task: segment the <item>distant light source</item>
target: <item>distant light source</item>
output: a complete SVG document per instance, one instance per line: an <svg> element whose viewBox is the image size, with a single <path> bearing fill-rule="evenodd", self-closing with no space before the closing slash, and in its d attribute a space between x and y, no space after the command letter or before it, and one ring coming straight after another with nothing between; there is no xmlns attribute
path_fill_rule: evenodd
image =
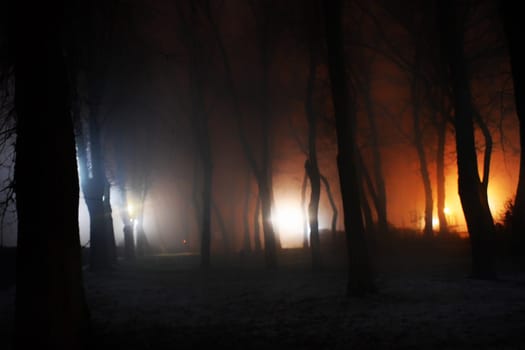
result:
<svg viewBox="0 0 525 350"><path fill-rule="evenodd" d="M134 214L134 209L135 209L133 205L130 203L128 203L127 207L127 211L129 216L131 220L133 220Z"/></svg>
<svg viewBox="0 0 525 350"><path fill-rule="evenodd" d="M303 216L300 209L300 206L295 206L291 204L283 203L275 207L271 221L277 231L280 235L281 245L285 248L299 247L302 245L303 235Z"/></svg>
<svg viewBox="0 0 525 350"><path fill-rule="evenodd" d="M433 217L432 222L432 226L435 230L436 229L439 227L439 219L435 217Z"/></svg>
<svg viewBox="0 0 525 350"><path fill-rule="evenodd" d="M447 207L446 206L443 210L443 213L447 215L449 215L451 212L451 210Z"/></svg>

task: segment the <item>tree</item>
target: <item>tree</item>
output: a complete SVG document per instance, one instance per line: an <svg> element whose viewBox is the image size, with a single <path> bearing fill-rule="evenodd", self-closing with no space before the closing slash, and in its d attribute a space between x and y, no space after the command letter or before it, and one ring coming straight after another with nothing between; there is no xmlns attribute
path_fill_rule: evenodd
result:
<svg viewBox="0 0 525 350"><path fill-rule="evenodd" d="M326 35L328 62L336 124L338 156L337 161L343 205L343 212L349 263L349 271L347 293L349 295L362 296L374 291L375 287L372 276L367 247L361 210L360 186L357 175L356 156L357 149L355 137L355 113L352 109L355 103L348 87L345 71L345 55L343 47L342 10L342 0L324 0L323 5Z"/></svg>
<svg viewBox="0 0 525 350"><path fill-rule="evenodd" d="M438 2L438 27L441 31L441 44L444 61L448 69L448 77L452 91L453 103L455 114L455 132L458 174L458 190L469 233L472 255L472 276L476 278L490 278L494 277L492 243L494 232L494 225L488 202L487 188L482 182L479 177L476 151L475 146L473 121L476 108L473 105L466 61L464 54L464 44L463 21L459 14L459 8L454 1L444 0Z"/></svg>
<svg viewBox="0 0 525 350"><path fill-rule="evenodd" d="M512 231L516 245L516 250L519 256L525 257L525 238L524 234L525 230L525 71L524 66L525 54L522 43L523 21L518 3L510 0L500 0L500 10L507 42L512 74L516 112L519 122L520 146L521 150L520 159L519 178L514 203L512 221Z"/></svg>
<svg viewBox="0 0 525 350"><path fill-rule="evenodd" d="M182 31L186 47L188 51L188 59L189 85L192 115L191 120L197 152L202 170L200 199L201 261L201 267L205 269L210 268L211 237L212 199L213 162L211 142L210 138L209 117L205 107L204 85L205 81L204 73L206 58L206 54L203 50L205 46L201 42L196 29L199 28L198 16L199 9L196 2L188 1L188 9L189 14L185 14L185 9L177 2L177 8Z"/></svg>
<svg viewBox="0 0 525 350"><path fill-rule="evenodd" d="M312 267L318 270L321 266L321 256L318 215L321 187L321 176L318 165L316 144L317 134L317 114L314 108L313 99L315 84L317 63L318 59L317 55L319 51L319 29L317 12L318 6L318 2L313 0L309 8L308 14L310 18L309 35L309 65L305 104L305 109L308 125L308 156L305 162L305 169L309 179L311 189L310 194L310 201L308 207L308 215L310 231L310 242L312 257Z"/></svg>
<svg viewBox="0 0 525 350"><path fill-rule="evenodd" d="M89 214L90 220L90 269L95 270L107 270L116 262L116 248L110 199L110 185L106 175L106 171L102 141L101 123L102 103L105 91L111 43L111 32L110 23L114 16L111 0L107 2L95 1L77 1L75 35L72 45L74 49L70 64L75 67L76 73L72 78L76 95L76 101L74 105L74 118L76 122L78 159L81 187Z"/></svg>
<svg viewBox="0 0 525 350"><path fill-rule="evenodd" d="M261 211L264 242L265 263L268 268L274 268L277 264L277 249L279 245L279 240L274 229L271 219L273 200L271 157L270 143L271 137L271 114L269 108L269 88L268 84L271 52L270 45L270 19L269 2L261 1L261 8L256 8L255 4L250 3L256 20L257 42L260 50L262 71L260 104L261 116L260 120L261 148L260 157L256 158L256 152L249 141L244 128L244 116L235 84L233 71L227 50L221 34L220 28L213 15L211 4L207 0L206 5L206 15L212 27L213 34L221 57L226 79L226 87L231 98L238 132L244 154L258 186L258 197L255 215L255 240L257 249L259 232L258 209Z"/></svg>
<svg viewBox="0 0 525 350"><path fill-rule="evenodd" d="M74 132L70 109L70 91L63 50L62 33L64 33L66 5L63 1L56 0L45 2L15 1L11 6L10 43L15 75L16 144L15 185L18 222L17 265L15 315L15 346L19 349L28 349L37 344L45 348L60 349L81 349L87 340L88 314L83 289L78 220L78 200L79 186L76 162Z"/></svg>

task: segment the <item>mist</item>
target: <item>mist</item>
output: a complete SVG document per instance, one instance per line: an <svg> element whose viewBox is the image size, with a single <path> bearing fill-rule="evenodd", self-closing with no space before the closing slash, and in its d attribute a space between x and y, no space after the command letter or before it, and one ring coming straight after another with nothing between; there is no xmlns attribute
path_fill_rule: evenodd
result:
<svg viewBox="0 0 525 350"><path fill-rule="evenodd" d="M0 32L0 165L0 265L1 335L10 350L28 347L27 328L43 322L33 341L58 348L126 347L140 349L164 346L190 348L224 343L230 347L334 348L354 345L362 348L453 347L464 348L518 346L523 322L523 213L525 201L521 145L521 52L515 38L522 25L506 1L443 2L381 1L165 1L58 1L33 6L37 14L25 15L22 4L11 4ZM70 296L70 311L58 314L43 307L60 308L59 294Z"/></svg>

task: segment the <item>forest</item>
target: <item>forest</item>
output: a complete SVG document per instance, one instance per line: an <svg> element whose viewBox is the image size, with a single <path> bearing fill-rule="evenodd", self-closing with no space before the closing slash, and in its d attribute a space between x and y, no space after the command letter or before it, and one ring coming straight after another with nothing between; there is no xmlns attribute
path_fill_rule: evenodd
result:
<svg viewBox="0 0 525 350"><path fill-rule="evenodd" d="M519 2L510 0L147 0L8 0L0 14L0 344L2 349L192 349L216 347L262 349L521 349L525 343L525 134L525 54Z"/></svg>

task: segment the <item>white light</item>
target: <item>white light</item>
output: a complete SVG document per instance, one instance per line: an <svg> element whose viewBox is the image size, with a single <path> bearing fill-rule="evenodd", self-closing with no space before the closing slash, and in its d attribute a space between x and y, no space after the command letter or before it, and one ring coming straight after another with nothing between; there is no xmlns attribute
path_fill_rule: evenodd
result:
<svg viewBox="0 0 525 350"><path fill-rule="evenodd" d="M451 212L449 208L447 207L446 206L443 210L444 214L449 215Z"/></svg>
<svg viewBox="0 0 525 350"><path fill-rule="evenodd" d="M296 206L284 204L280 204L274 209L274 213L271 220L276 229L280 235L281 244L284 248L293 247L299 247L302 245L303 235L303 216L300 209L300 206Z"/></svg>
<svg viewBox="0 0 525 350"><path fill-rule="evenodd" d="M432 221L432 225L434 229L438 228L439 224L439 219L434 217L433 217Z"/></svg>

